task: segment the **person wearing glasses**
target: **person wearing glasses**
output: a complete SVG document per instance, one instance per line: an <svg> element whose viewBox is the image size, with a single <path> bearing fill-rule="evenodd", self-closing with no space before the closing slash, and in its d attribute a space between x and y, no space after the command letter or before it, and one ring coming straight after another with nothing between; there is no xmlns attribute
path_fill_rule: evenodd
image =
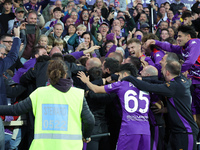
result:
<svg viewBox="0 0 200 150"><path fill-rule="evenodd" d="M13 41L12 35L8 34L5 34L1 36L0 39L0 44L4 45L5 47L6 52L8 53L11 49Z"/></svg>
<svg viewBox="0 0 200 150"><path fill-rule="evenodd" d="M5 47L5 54L8 54L11 49L11 48L13 44L13 39L12 35L9 34L5 34L1 36L0 39L0 44L4 45ZM20 63L19 55L18 53L18 57L16 61L9 69L13 71L14 72L15 68L17 70L23 66L21 62ZM20 45L23 46L23 43Z"/></svg>
<svg viewBox="0 0 200 150"><path fill-rule="evenodd" d="M18 28L14 28L14 32L15 38L13 40L13 44L11 49L7 56L8 57L5 57L6 53L6 46L5 46L1 44L0 47L0 57L1 55L0 62L0 105L7 105L6 96L6 90L5 85L3 79L3 74L10 66L14 64L18 57L18 53L20 48L21 41L19 37L20 32L19 30L19 26ZM3 123L1 117L0 119L0 150L4 150L5 143L4 132L4 128ZM0 41L2 42L4 41L5 44L5 39L3 40Z"/></svg>

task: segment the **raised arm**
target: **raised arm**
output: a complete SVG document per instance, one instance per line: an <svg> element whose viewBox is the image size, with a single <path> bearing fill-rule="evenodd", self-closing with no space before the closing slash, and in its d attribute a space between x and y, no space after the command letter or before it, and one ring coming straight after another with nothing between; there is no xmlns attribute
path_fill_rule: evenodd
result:
<svg viewBox="0 0 200 150"><path fill-rule="evenodd" d="M6 58L5 58L1 61L0 62L0 72L1 74L14 64L18 57L19 49L20 49L21 41L19 37L19 26L18 28L14 28L14 32L16 36L15 37L13 41L13 45L12 45L11 49Z"/></svg>
<svg viewBox="0 0 200 150"><path fill-rule="evenodd" d="M104 86L98 86L93 84L89 81L89 77L90 76L86 77L85 73L81 71L82 72L78 72L78 76L77 77L81 79L81 81L87 85L89 89L95 92L96 93L106 93L105 88L104 90Z"/></svg>
<svg viewBox="0 0 200 150"><path fill-rule="evenodd" d="M149 39L151 40L147 40L145 43L145 46L148 47L151 45L155 45L159 47L163 50L165 51L172 52L179 54L181 54L182 47L181 47L177 45L173 45L167 42L162 42L155 40Z"/></svg>
<svg viewBox="0 0 200 150"><path fill-rule="evenodd" d="M191 44L190 44L188 49L190 50L189 55L186 59L182 66L182 70L180 71L184 72L191 68L192 66L193 65L194 65L200 55L200 51L199 46L200 43L196 41L191 41Z"/></svg>
<svg viewBox="0 0 200 150"><path fill-rule="evenodd" d="M139 89L145 91L151 92L157 94L163 95L168 97L172 97L176 92L175 90L176 88L174 83L173 82L164 84L152 84L139 80L134 77L130 76L127 77L123 79L123 80L131 82L135 86Z"/></svg>
<svg viewBox="0 0 200 150"><path fill-rule="evenodd" d="M0 105L0 115L4 115L17 116L24 114L32 110L32 105L31 100L28 96L25 100L21 101L18 103L14 105Z"/></svg>

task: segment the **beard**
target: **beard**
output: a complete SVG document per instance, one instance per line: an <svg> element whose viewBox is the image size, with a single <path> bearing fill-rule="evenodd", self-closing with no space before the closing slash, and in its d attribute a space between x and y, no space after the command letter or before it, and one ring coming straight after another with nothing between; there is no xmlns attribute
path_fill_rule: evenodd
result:
<svg viewBox="0 0 200 150"><path fill-rule="evenodd" d="M146 23L148 22L141 20L143 21L139 21L140 25L141 25L145 23Z"/></svg>

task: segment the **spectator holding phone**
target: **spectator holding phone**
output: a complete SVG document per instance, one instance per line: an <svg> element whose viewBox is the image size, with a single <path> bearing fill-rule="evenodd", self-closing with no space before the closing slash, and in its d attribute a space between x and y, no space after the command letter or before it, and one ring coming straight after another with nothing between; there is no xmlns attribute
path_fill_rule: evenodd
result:
<svg viewBox="0 0 200 150"><path fill-rule="evenodd" d="M38 40L41 32L39 26L37 24L37 12L33 11L32 11L27 14L27 18L26 21L28 22L25 22L20 25L21 33L22 33L21 37L23 44L24 42L24 47L22 51L19 53L19 57L21 57L20 61L24 64L28 59L30 59L34 46L38 43Z"/></svg>

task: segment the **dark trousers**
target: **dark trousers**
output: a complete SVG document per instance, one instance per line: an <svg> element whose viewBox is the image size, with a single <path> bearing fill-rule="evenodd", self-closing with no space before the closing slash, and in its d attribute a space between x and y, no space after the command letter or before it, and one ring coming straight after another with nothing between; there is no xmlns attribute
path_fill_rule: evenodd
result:
<svg viewBox="0 0 200 150"><path fill-rule="evenodd" d="M169 142L171 150L181 150L179 149L186 150L197 150L197 144L196 146L197 139L197 135L191 134L189 134L185 133L187 134L175 133L171 133L170 135Z"/></svg>

